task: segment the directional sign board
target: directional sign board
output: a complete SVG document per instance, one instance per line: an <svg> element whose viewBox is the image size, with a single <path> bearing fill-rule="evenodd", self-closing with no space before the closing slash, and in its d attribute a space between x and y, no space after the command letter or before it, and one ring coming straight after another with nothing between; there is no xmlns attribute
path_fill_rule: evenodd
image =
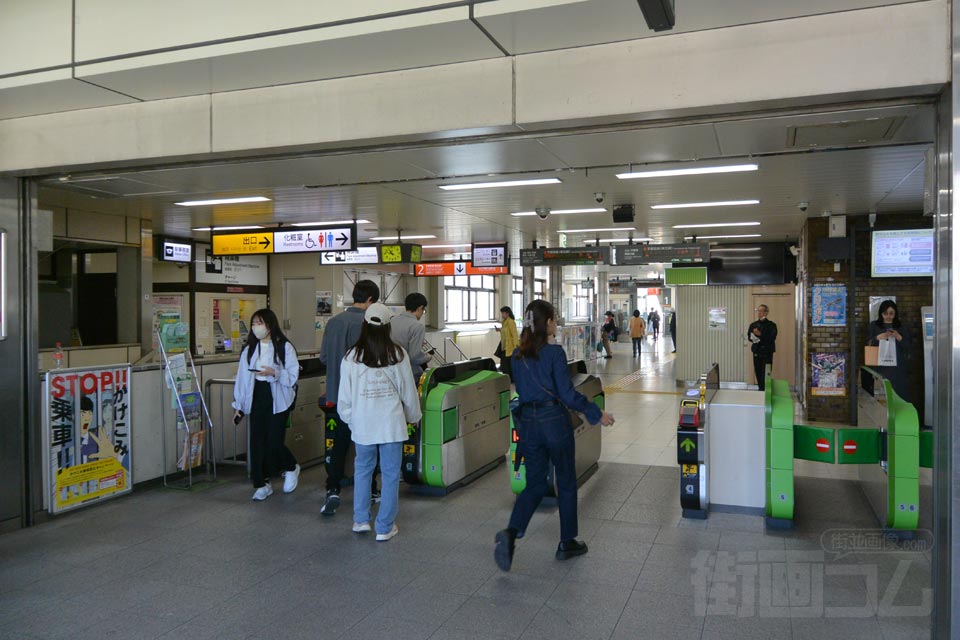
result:
<svg viewBox="0 0 960 640"><path fill-rule="evenodd" d="M520 250L520 266L567 265L581 265L609 263L609 248L604 247L598 248L577 247L573 248L533 248Z"/></svg>
<svg viewBox="0 0 960 640"><path fill-rule="evenodd" d="M236 233L214 234L212 240L214 256L254 254L297 253L318 253L352 251L356 249L356 225L347 225L340 227L327 227L311 229L294 228L275 231L271 230L254 233Z"/></svg>
<svg viewBox="0 0 960 640"><path fill-rule="evenodd" d="M423 262L415 264L414 275L422 277L453 276L478 275L504 275L509 273L509 267L473 267L470 262L462 261L439 261L437 262Z"/></svg>
<svg viewBox="0 0 960 640"><path fill-rule="evenodd" d="M692 263L707 262L709 258L709 243L690 243L688 244L652 244L619 246L615 248L616 260L617 265L635 265L655 263Z"/></svg>
<svg viewBox="0 0 960 640"><path fill-rule="evenodd" d="M226 255L261 254L273 254L273 232L262 232L260 233L243 233L214 235L212 239L213 255L217 256Z"/></svg>
<svg viewBox="0 0 960 640"><path fill-rule="evenodd" d="M320 254L320 264L325 265L362 264L375 264L379 263L378 248L375 246L359 246L356 251L344 251L324 252Z"/></svg>

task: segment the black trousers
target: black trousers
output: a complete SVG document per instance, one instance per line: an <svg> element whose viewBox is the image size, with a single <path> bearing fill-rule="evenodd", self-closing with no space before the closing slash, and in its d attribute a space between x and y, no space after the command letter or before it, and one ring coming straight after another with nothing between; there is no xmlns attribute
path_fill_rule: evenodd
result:
<svg viewBox="0 0 960 640"><path fill-rule="evenodd" d="M754 368L759 390L765 390L765 368L767 364L772 364L772 355L756 354L755 352L753 355Z"/></svg>
<svg viewBox="0 0 960 640"><path fill-rule="evenodd" d="M512 382L512 365L510 356L505 356L501 358L501 362L500 371L510 377Z"/></svg>
<svg viewBox="0 0 960 640"><path fill-rule="evenodd" d="M520 438L517 455L522 455L525 466L526 487L516 498L508 526L514 529L522 536L547 489L548 463L553 463L557 488L561 541L573 540L578 534L577 501L577 487L574 432L566 408L558 404L545 404L540 406L525 405L520 409L518 429Z"/></svg>
<svg viewBox="0 0 960 640"><path fill-rule="evenodd" d="M641 355L642 338L632 338L633 344L633 350L635 355Z"/></svg>
<svg viewBox="0 0 960 640"><path fill-rule="evenodd" d="M352 434L348 425L340 419L335 409L327 412L327 423L331 417L335 423L333 430L324 425L325 439L333 438L334 446L326 450L325 469L327 474L326 485L326 490L339 493L345 476L345 465L347 456L352 439ZM372 491L377 492L377 477L379 470L379 456L378 465L374 472L372 479Z"/></svg>
<svg viewBox="0 0 960 640"><path fill-rule="evenodd" d="M277 414L273 414L273 401L270 383L257 380L254 385L252 405L249 420L251 477L254 488L258 488L264 485L267 479L279 477L281 472L294 470L297 463L293 455L285 445L284 441L289 410Z"/></svg>

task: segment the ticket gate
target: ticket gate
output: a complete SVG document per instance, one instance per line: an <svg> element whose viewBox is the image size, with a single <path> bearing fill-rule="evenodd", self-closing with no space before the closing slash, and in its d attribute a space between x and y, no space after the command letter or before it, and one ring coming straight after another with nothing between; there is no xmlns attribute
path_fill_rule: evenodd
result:
<svg viewBox="0 0 960 640"><path fill-rule="evenodd" d="M582 485L597 469L602 445L600 424L592 425L579 413L570 411L574 431L576 455L575 463L578 486ZM587 397L603 411L605 407L605 396L600 379L587 373L585 361L579 360L568 363L570 375L575 390ZM508 471L510 475L510 485L513 492L518 495L526 486L526 471L522 459L518 468L516 466L516 453L518 438L511 416L511 430ZM554 468L551 463L548 467L547 497L557 497Z"/></svg>
<svg viewBox="0 0 960 640"><path fill-rule="evenodd" d="M421 493L442 495L473 480L500 463L504 446L510 439L509 405L510 382L508 377L498 372L492 358L482 358L467 361L443 364L425 371L420 382L420 394L423 417L418 425L408 425L409 438L403 445L402 472L404 481Z"/></svg>
<svg viewBox="0 0 960 640"><path fill-rule="evenodd" d="M686 390L681 400L677 431L677 460L680 467L680 500L683 518L705 519L708 513L709 505L707 457L709 445L709 433L706 427L708 406L719 388L719 365L715 362L705 373L701 374L695 386Z"/></svg>

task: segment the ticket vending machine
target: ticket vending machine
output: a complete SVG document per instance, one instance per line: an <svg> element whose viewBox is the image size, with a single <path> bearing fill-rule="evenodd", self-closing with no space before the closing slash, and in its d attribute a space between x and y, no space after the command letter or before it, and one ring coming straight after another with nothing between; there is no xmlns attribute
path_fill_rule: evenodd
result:
<svg viewBox="0 0 960 640"><path fill-rule="evenodd" d="M933 306L921 306L923 337L924 377L924 426L933 426L933 353L935 334Z"/></svg>

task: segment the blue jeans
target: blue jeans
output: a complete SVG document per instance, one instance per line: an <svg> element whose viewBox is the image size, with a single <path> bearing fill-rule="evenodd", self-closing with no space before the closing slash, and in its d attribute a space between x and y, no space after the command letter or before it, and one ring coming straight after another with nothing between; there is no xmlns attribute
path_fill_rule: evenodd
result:
<svg viewBox="0 0 960 640"><path fill-rule="evenodd" d="M547 489L548 463L553 463L556 482L562 541L575 539L578 534L577 507L577 488L574 433L567 409L559 404L534 406L527 405L520 408L518 431L519 450L525 462L526 485L524 490L517 496L508 526L522 535Z"/></svg>
<svg viewBox="0 0 960 640"><path fill-rule="evenodd" d="M386 534L391 531L398 511L398 502L399 484L401 472L402 442L394 442L375 445L363 445L355 443L356 449L354 487L354 515L353 519L355 523L370 523L371 480L377 463L377 453L379 449L382 481L380 508L376 518L375 529L377 534Z"/></svg>

